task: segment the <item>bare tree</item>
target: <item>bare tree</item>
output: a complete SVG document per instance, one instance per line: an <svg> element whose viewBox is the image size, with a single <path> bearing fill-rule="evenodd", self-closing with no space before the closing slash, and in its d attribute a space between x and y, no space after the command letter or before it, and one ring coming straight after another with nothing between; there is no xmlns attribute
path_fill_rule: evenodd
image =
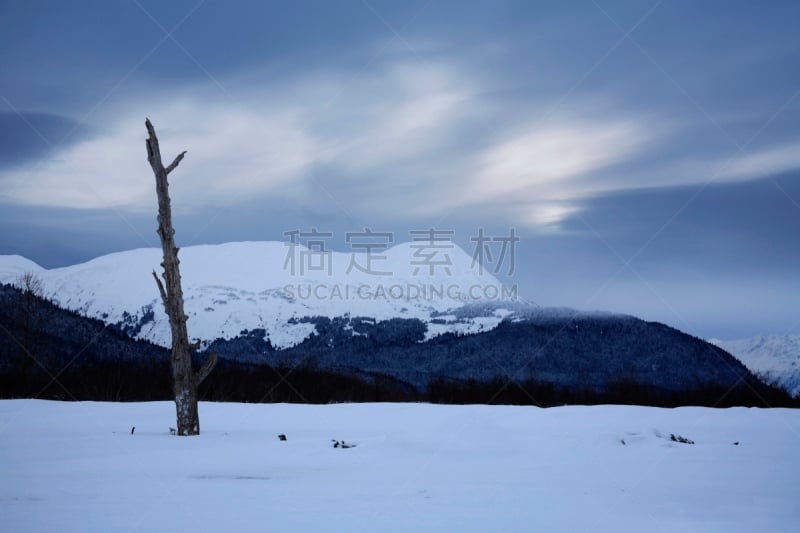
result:
<svg viewBox="0 0 800 533"><path fill-rule="evenodd" d="M188 317L184 312L184 306L178 255L179 250L175 245L171 214L171 201L169 196L167 175L175 169L184 157L185 151L181 153L165 168L162 163L158 140L154 129L150 121L146 119L148 137L146 144L148 159L155 176L158 201L158 229L163 251L163 283L154 270L152 273L157 285L169 319L172 337L172 350L171 361L174 393L177 416L177 435L198 435L200 430L197 400L197 386L212 372L217 360L217 354L212 352L200 369L196 371L192 368L191 352L199 347L199 342L190 344L186 325Z"/></svg>
<svg viewBox="0 0 800 533"><path fill-rule="evenodd" d="M37 297L39 298L43 297L44 289L42 280L34 272L26 271L19 276L16 280L15 285L22 293L31 298Z"/></svg>

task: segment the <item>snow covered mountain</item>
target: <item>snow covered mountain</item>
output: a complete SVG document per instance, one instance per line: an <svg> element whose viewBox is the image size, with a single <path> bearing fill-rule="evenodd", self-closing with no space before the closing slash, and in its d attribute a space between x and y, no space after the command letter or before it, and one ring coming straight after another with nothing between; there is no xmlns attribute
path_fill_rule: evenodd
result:
<svg viewBox="0 0 800 533"><path fill-rule="evenodd" d="M327 252L322 255L303 247L291 247L279 242L245 242L184 248L181 253L184 295L190 337L203 341L203 348L214 350L230 371L264 365L328 372L369 383L391 383L394 389L423 394L438 387L491 386L493 380L514 380L545 386L542 393L580 400L587 393L631 401L675 402L675 393L692 402L716 401L724 392L733 401L749 403L742 382L761 385L745 366L726 352L668 326L624 315L563 309L543 309L517 300L492 275L481 271L463 251L455 247L438 256L414 243L401 244L372 256ZM160 270L161 250L141 249L104 256L80 265L48 270L18 256L0 256L0 283L14 283L27 271L41 280L44 295L60 308L41 300L36 315L48 325L33 338L38 344L38 360L58 370L67 365L111 365L120 372L131 360L154 369L167 358L156 347L136 345L130 337L168 347L171 333L151 272ZM0 339L0 361L6 361L5 380L37 379L24 367L31 362L16 339L30 337L29 314L19 312L25 301L18 290L5 285L0 288L0 319L11 331ZM479 389L473 396L487 400Z"/></svg>
<svg viewBox="0 0 800 533"><path fill-rule="evenodd" d="M726 353L718 353L705 342L664 325L617 314L540 308L517 300L515 295L459 248L435 248L415 242L400 244L372 255L324 252L281 242L242 242L188 247L180 251L181 269L189 333L231 365L310 366L365 378L384 376L421 391L439 379L486 383L497 377L546 382L563 391L612 391L635 384L656 393L706 390L710 386L726 390L742 380L755 379L741 363ZM140 249L103 256L82 264L47 270L20 256L0 256L0 283L15 284L23 273L32 272L41 282L45 298L81 316L99 320L125 335L166 347L170 345L170 328L151 272L161 270L161 249ZM69 362L71 345L86 345L66 325L84 323L52 312L51 346L60 339ZM6 286L4 311L12 323L19 294ZM97 351L97 361L123 358L114 347ZM5 347L10 355L19 350L12 341ZM139 348L132 346L121 351L135 353Z"/></svg>
<svg viewBox="0 0 800 533"><path fill-rule="evenodd" d="M800 397L800 335L785 335L783 336L762 336L745 339L724 341L715 339L708 341L729 352L745 364L751 372L757 375L767 383L781 387L795 397Z"/></svg>
<svg viewBox="0 0 800 533"><path fill-rule="evenodd" d="M304 317L369 317L378 321L394 318L417 318L427 325L426 339L448 332L473 333L494 329L516 304L515 297L496 278L473 263L472 258L457 246L439 250L416 242L404 243L371 255L313 251L301 245L290 246L282 242L239 242L185 247L180 252L183 289L190 336L204 341L235 338L245 330L264 329L266 339L276 348L292 347L310 336L315 324L298 320ZM110 254L78 265L48 270L21 256L0 256L0 283L14 283L23 272L32 272L42 280L44 295L62 307L116 326L134 337L169 347L170 329L151 271L161 272L161 249L149 248ZM469 305L482 312L450 314Z"/></svg>

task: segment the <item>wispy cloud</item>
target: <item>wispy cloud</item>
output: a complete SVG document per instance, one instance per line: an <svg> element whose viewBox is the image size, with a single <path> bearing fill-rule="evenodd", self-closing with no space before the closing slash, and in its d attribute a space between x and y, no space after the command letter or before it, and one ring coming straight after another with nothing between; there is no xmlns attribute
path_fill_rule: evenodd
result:
<svg viewBox="0 0 800 533"><path fill-rule="evenodd" d="M800 139L793 142L783 143L778 146L763 148L755 150L747 150L745 154L740 153L721 169L720 175L727 179L745 179L772 175L800 168Z"/></svg>
<svg viewBox="0 0 800 533"><path fill-rule="evenodd" d="M553 226L577 209L571 202L593 187L586 182L593 178L593 174L636 155L647 137L642 125L633 120L622 120L605 117L587 118L581 119L555 120L526 129L490 145L475 157L475 170L455 201L461 204L473 204L490 203L506 205L523 204L518 214L520 223L537 226Z"/></svg>
<svg viewBox="0 0 800 533"><path fill-rule="evenodd" d="M187 97L177 96L165 104L132 106L136 110L114 118L101 134L60 150L49 159L25 168L6 171L2 178L7 184L6 193L13 201L24 204L78 208L124 207L137 208L152 204L152 185L144 149L143 121L147 108L160 110L153 119L161 134L165 160L186 148L190 153L172 179L174 190L183 197L186 204L208 203L254 190L267 191L299 175L312 160L314 141L306 135L291 111L265 110L255 114L231 105L202 103Z"/></svg>
<svg viewBox="0 0 800 533"><path fill-rule="evenodd" d="M190 153L172 177L173 192L181 207L224 206L257 196L286 197L310 209L327 210L331 194L359 216L427 216L460 209L503 210L515 224L551 229L579 209L580 200L590 195L642 186L641 175L648 175L646 187L670 185L682 179L668 169L656 172L629 166L675 132L668 122L653 115L634 114L602 98L576 100L568 108L541 121L539 108L530 104L514 114L514 104L497 97L496 83L447 61L424 62L393 58L360 73L327 70L264 83L229 81L230 94L222 95L202 86L156 92L98 118L97 134L59 150L47 160L0 173L7 203L58 207L143 209L152 207L152 186L143 146L143 118L149 114L160 134L166 158L185 149ZM766 149L734 163L720 174L720 179L738 179L800 166L800 152L793 144ZM315 195L310 191L318 180L326 184L328 195ZM708 173L705 167L687 180L702 181Z"/></svg>
<svg viewBox="0 0 800 533"><path fill-rule="evenodd" d="M187 148L189 154L173 177L173 188L185 205L231 202L250 194L262 194L281 189L280 194L291 194L314 165L335 169L338 175L373 176L376 170L392 166L402 170L423 156L436 152L460 116L459 105L472 98L459 75L444 67L396 64L348 83L346 73L308 77L261 90L245 89L242 101L194 96L190 91L156 94L149 100L130 103L117 114L107 115L101 134L56 151L49 159L2 173L7 201L23 204L80 208L116 207L135 208L151 205L152 190L143 150L143 118L149 114L159 130L166 157ZM347 89L340 97L334 95L342 86Z"/></svg>

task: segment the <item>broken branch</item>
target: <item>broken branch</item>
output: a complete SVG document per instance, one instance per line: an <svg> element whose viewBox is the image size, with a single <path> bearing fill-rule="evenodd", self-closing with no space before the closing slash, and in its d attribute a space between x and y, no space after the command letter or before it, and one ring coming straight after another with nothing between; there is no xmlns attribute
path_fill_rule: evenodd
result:
<svg viewBox="0 0 800 533"><path fill-rule="evenodd" d="M184 151L178 155L175 159L165 170L167 174L171 173L178 165L182 160L187 152L185 151Z"/></svg>
<svg viewBox="0 0 800 533"><path fill-rule="evenodd" d="M152 273L152 274L157 284L164 306L167 308L167 296L164 287L155 270Z"/></svg>

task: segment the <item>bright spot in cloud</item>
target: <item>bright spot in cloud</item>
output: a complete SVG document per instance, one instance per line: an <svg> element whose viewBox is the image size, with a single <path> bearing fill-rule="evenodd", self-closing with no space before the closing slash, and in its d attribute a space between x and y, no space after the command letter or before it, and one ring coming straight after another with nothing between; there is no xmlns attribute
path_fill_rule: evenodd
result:
<svg viewBox="0 0 800 533"><path fill-rule="evenodd" d="M474 181L472 192L478 197L490 197L527 190L534 190L538 193L554 193L553 185L563 184L565 180L588 173L621 161L631 155L642 138L638 126L630 122L610 123L599 121L595 123L550 124L535 128L491 147L482 155L480 169Z"/></svg>

